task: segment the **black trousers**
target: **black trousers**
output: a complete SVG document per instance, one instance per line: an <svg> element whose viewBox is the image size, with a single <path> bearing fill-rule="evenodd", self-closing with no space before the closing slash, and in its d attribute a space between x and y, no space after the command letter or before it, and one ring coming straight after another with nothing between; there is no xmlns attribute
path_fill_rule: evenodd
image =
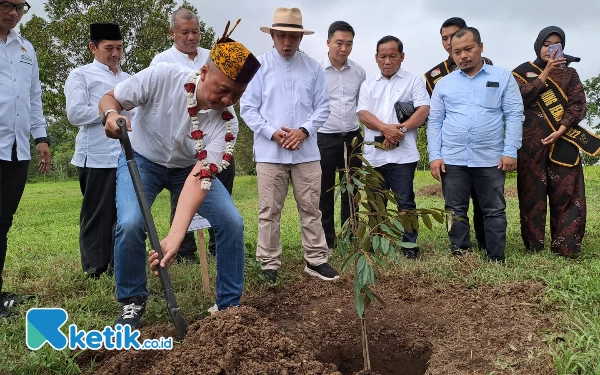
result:
<svg viewBox="0 0 600 375"><path fill-rule="evenodd" d="M471 192L471 197L473 205L473 224L475 232L478 248L482 249L486 249L486 243L484 225L483 214L476 192L475 188L474 186Z"/></svg>
<svg viewBox="0 0 600 375"><path fill-rule="evenodd" d="M216 175L217 177L225 187L229 194L232 195L233 184L235 176L235 161L233 156L232 156L229 167ZM194 232L187 232L180 246L178 254L180 256L189 256L197 251L197 246L195 241ZM179 194L171 193L171 224L174 218L179 197ZM216 244L214 232L211 227L209 230L209 250L213 255L215 252Z"/></svg>
<svg viewBox="0 0 600 375"><path fill-rule="evenodd" d="M27 177L29 164L29 160L18 161L16 151L16 142L12 149L11 161L0 160L0 293L2 290L2 274L6 257L7 249L7 235L13 221L13 217L23 194Z"/></svg>
<svg viewBox="0 0 600 375"><path fill-rule="evenodd" d="M361 153L360 145L364 140L359 130L345 134L339 133L328 134L326 133L317 133L317 140L321 158L320 162L322 171L321 180L321 190L319 208L322 213L322 225L324 230L328 248L334 248L336 235L334 221L335 199L335 189L331 189L335 186L335 177L339 172L339 178L343 179L343 172L338 170L344 168L344 143L346 146L350 167L361 167L362 163L360 159L356 158L349 158L354 153ZM348 197L348 193L341 194L341 224L343 225L350 215L350 211ZM355 150L352 149L352 141L356 136L358 140L359 149Z"/></svg>
<svg viewBox="0 0 600 375"><path fill-rule="evenodd" d="M116 168L98 168L78 167L80 187L83 197L80 215L80 230L79 239L82 270L92 276L97 276L113 268L114 244L114 237L116 221Z"/></svg>
<svg viewBox="0 0 600 375"><path fill-rule="evenodd" d="M395 194L398 208L400 210L409 210L413 211L417 208L415 200L414 185L414 178L417 165L417 162L400 164L392 163L385 164L374 169L379 172L383 178L382 189L386 190L389 189ZM417 230L407 231L403 234L403 242L407 242L416 243L418 236ZM384 202L387 208L387 199L384 199Z"/></svg>

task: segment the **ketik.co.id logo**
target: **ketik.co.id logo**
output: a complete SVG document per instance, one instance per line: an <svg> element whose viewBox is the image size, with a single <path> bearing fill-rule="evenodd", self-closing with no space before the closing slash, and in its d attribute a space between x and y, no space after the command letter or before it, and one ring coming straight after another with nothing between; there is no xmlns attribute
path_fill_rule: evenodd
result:
<svg viewBox="0 0 600 375"><path fill-rule="evenodd" d="M89 331L79 330L75 324L69 325L68 338L60 329L68 319L68 313L63 308L31 308L26 315L26 343L29 349L37 350L47 343L56 350L62 350L68 346L70 350L81 349L88 349L97 350L103 348L111 350L147 349L152 350L169 350L173 348L173 338L147 339L140 343L139 338L140 334L139 330L132 330L129 325L118 325L114 327L106 326L103 331L93 330Z"/></svg>

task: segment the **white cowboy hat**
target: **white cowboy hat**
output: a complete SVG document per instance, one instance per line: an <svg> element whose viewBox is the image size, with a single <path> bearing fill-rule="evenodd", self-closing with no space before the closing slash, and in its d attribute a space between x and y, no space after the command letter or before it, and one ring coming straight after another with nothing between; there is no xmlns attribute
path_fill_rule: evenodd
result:
<svg viewBox="0 0 600 375"><path fill-rule="evenodd" d="M271 30L276 30L290 32L300 32L305 35L309 35L315 32L303 29L302 22L302 17L300 9L296 8L283 8L281 7L276 9L274 15L273 19L273 23L271 27L261 27L260 30L266 33L270 33Z"/></svg>

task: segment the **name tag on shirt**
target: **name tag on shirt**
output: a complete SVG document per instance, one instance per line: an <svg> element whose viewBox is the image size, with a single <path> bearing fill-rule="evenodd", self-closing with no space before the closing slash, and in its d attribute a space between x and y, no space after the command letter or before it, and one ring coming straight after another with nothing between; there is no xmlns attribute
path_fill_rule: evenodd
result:
<svg viewBox="0 0 600 375"><path fill-rule="evenodd" d="M29 56L25 47L21 45L21 49L22 53L20 57L20 62L23 63L31 65L33 65L33 61L31 57Z"/></svg>
<svg viewBox="0 0 600 375"><path fill-rule="evenodd" d="M496 82L488 81L486 85L486 87L499 87L499 82Z"/></svg>

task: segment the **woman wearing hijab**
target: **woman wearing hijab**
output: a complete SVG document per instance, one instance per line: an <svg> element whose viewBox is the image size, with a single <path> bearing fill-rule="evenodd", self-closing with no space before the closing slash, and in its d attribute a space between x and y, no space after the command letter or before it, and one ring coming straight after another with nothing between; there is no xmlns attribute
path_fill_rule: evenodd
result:
<svg viewBox="0 0 600 375"><path fill-rule="evenodd" d="M535 42L534 47L537 57L535 61L522 64L513 71L519 85L525 107L524 116L522 147L518 153L517 181L522 237L527 251L532 252L544 250L547 204L547 196L549 201L550 215L551 248L553 252L565 256L570 256L579 252L584 234L586 221L586 203L583 171L579 158L579 150L576 137L581 130L577 125L586 115L586 101L582 84L575 69L566 66L570 63L581 59L555 52L551 53L553 43L565 47L565 33L560 27L551 26L541 30Z"/></svg>

